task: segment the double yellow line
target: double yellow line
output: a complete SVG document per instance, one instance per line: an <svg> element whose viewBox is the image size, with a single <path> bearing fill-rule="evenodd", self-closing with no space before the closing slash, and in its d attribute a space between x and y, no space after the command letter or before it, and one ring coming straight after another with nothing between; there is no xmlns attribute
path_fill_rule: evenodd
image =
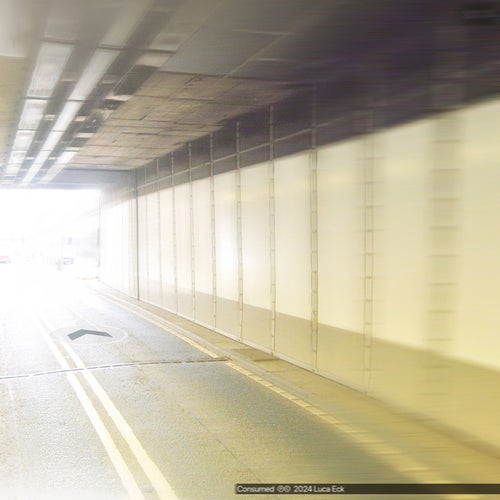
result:
<svg viewBox="0 0 500 500"><path fill-rule="evenodd" d="M71 347L67 344L62 342L58 345L49 334L50 328L40 319L42 337L63 370L69 370L66 374L69 382L101 441L130 498L134 500L146 500L122 454L87 393L74 372L69 371L75 368L79 368L91 392L99 401L106 412L113 422L117 430L127 444L158 496L162 500L177 500L177 496L159 468L148 454L125 419L116 407L106 392L91 372ZM71 367L64 355L64 350L76 366Z"/></svg>

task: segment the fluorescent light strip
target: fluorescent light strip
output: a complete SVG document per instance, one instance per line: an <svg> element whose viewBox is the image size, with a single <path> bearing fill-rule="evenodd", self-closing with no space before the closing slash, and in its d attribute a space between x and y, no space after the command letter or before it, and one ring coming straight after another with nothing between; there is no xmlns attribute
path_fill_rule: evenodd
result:
<svg viewBox="0 0 500 500"><path fill-rule="evenodd" d="M35 134L35 131L27 130L18 130L14 142L12 149L16 151L27 151L29 148Z"/></svg>
<svg viewBox="0 0 500 500"><path fill-rule="evenodd" d="M46 173L41 182L46 183L53 179L72 159L77 153L76 151L65 151L60 155L58 159L50 169Z"/></svg>
<svg viewBox="0 0 500 500"><path fill-rule="evenodd" d="M24 179L21 184L25 184L31 180L38 172L52 151L57 145L69 125L75 117L82 104L81 102L67 101L52 130L48 135L46 140Z"/></svg>
<svg viewBox="0 0 500 500"><path fill-rule="evenodd" d="M70 55L72 51L73 46L53 43L43 43L39 51L36 64L28 90L27 94L29 97L50 98L55 87L59 80Z"/></svg>
<svg viewBox="0 0 500 500"><path fill-rule="evenodd" d="M28 171L21 184L26 184L31 181L41 168L53 149L57 144L63 135L66 129L76 115L82 104L81 102L70 102L76 100L85 100L88 95L93 89L95 85L102 77L119 52L115 51L98 49L85 69L80 79L77 83L70 97L70 101L67 102L53 128L49 134L40 152Z"/></svg>
<svg viewBox="0 0 500 500"><path fill-rule="evenodd" d="M8 166L6 169L6 173L11 174L17 174L21 167L24 161L27 152L35 135L35 131L29 131L17 130L16 136L12 150L9 157Z"/></svg>
<svg viewBox="0 0 500 500"><path fill-rule="evenodd" d="M48 135L46 140L42 148L43 151L47 151L50 153L55 147L64 134L64 131L60 131L52 130Z"/></svg>
<svg viewBox="0 0 500 500"><path fill-rule="evenodd" d="M28 172L21 183L21 185L25 185L32 180L41 168L50 154L51 150L42 150L35 159Z"/></svg>
<svg viewBox="0 0 500 500"><path fill-rule="evenodd" d="M86 100L89 95L106 72L109 67L119 53L120 51L104 49L97 49L89 63L83 71L81 76L68 100L77 100L82 101Z"/></svg>
<svg viewBox="0 0 500 500"><path fill-rule="evenodd" d="M61 154L56 162L56 164L61 164L63 165L68 163L77 153L77 151L66 151Z"/></svg>
<svg viewBox="0 0 500 500"><path fill-rule="evenodd" d="M42 119L47 105L47 101L43 100L31 99L26 99L20 119L19 124L19 129L32 130L36 130L38 127Z"/></svg>
<svg viewBox="0 0 500 500"><path fill-rule="evenodd" d="M5 174L8 175L15 175L17 174L19 170L21 165L8 165L5 170Z"/></svg>
<svg viewBox="0 0 500 500"><path fill-rule="evenodd" d="M38 172L50 153L49 148L53 149L77 114L81 104L73 101L85 101L118 55L119 51L107 49L97 49L75 86L66 104L58 118L41 151L33 163L29 171L21 183L27 184ZM140 3L129 0L127 6L122 15L103 38L100 44L124 45L137 25L144 16L152 1L148 0ZM56 171L63 163L57 162L53 167ZM52 176L52 172L47 174L44 178ZM40 50L39 59L43 58ZM54 44L44 44L48 47Z"/></svg>
<svg viewBox="0 0 500 500"><path fill-rule="evenodd" d="M8 163L11 164L19 164L19 165L23 163L26 153L26 151L21 151L13 150L10 155Z"/></svg>
<svg viewBox="0 0 500 500"><path fill-rule="evenodd" d="M78 101L67 101L64 107L59 115L57 120L52 130L64 131L66 130L72 121L73 121L82 105L82 102Z"/></svg>

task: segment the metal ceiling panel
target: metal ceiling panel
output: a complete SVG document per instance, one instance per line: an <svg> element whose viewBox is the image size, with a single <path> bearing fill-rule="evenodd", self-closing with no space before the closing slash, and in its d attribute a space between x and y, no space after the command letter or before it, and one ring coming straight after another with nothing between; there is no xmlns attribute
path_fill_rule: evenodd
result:
<svg viewBox="0 0 500 500"><path fill-rule="evenodd" d="M135 127L129 125L127 126L115 126L111 124L105 128L108 130L113 130L117 132L122 133L142 135L159 135L159 128L147 127L141 126L143 120L137 120L138 125Z"/></svg>
<svg viewBox="0 0 500 500"><path fill-rule="evenodd" d="M156 109L162 102L159 98L139 96L136 96L123 104L113 115L113 118L125 118L129 120L141 120Z"/></svg>
<svg viewBox="0 0 500 500"><path fill-rule="evenodd" d="M174 101L169 101L155 108L150 110L146 116L148 120L158 121L175 122L183 118L187 114L202 106L199 102L194 102L190 100L178 100Z"/></svg>
<svg viewBox="0 0 500 500"><path fill-rule="evenodd" d="M225 76L276 39L276 35L247 32L238 32L222 29L202 27L178 49L177 53L170 58L161 68L166 71L221 76Z"/></svg>
<svg viewBox="0 0 500 500"><path fill-rule="evenodd" d="M213 130L214 130L214 126L212 125L195 124L195 127L191 124L183 124L178 122L166 128L158 133L161 137L166 134L173 134L177 132L185 134L189 134L191 132L197 132L208 133Z"/></svg>
<svg viewBox="0 0 500 500"><path fill-rule="evenodd" d="M108 128L100 131L96 134L87 142L87 146L101 145L108 146L112 146L119 136L119 132L113 129Z"/></svg>
<svg viewBox="0 0 500 500"><path fill-rule="evenodd" d="M97 157L89 156L85 156L77 156L72 162L73 165L77 166L80 162L84 164L93 164L112 165L116 163L117 158L113 156L101 156Z"/></svg>
<svg viewBox="0 0 500 500"><path fill-rule="evenodd" d="M215 77L200 76L193 78L180 89L173 93L173 97L180 99L214 100L218 98L222 98L226 93L238 85L238 82L231 78L222 79Z"/></svg>
<svg viewBox="0 0 500 500"><path fill-rule="evenodd" d="M214 13L207 24L211 26L215 26L236 31L263 33L281 33L286 32L291 29L298 16L302 16L306 10L314 3L309 0L253 0L250 2L247 0L226 0Z"/></svg>
<svg viewBox="0 0 500 500"><path fill-rule="evenodd" d="M176 9L169 23L165 26L164 30L156 36L150 47L155 50L171 51L174 52L178 50L182 43L190 37L205 21L211 17L223 0L186 0L176 2Z"/></svg>
<svg viewBox="0 0 500 500"><path fill-rule="evenodd" d="M234 71L233 76L241 78L251 78L276 79L286 81L302 80L308 76L307 68L303 68L300 62L292 60L272 59L255 59L247 61L240 67ZM315 77L318 75L315 72Z"/></svg>
<svg viewBox="0 0 500 500"><path fill-rule="evenodd" d="M164 121L158 121L143 119L131 119L122 117L118 117L118 114L113 114L106 122L106 123L101 129L104 133L104 131L111 132L111 131L115 132L119 129L123 128L125 131L130 130L132 134L135 128L143 128L154 129L158 132L162 132L160 131L169 125Z"/></svg>
<svg viewBox="0 0 500 500"><path fill-rule="evenodd" d="M144 161L141 157L140 159L127 159L124 164L131 168L136 168L141 166L144 165Z"/></svg>
<svg viewBox="0 0 500 500"><path fill-rule="evenodd" d="M67 166L64 171L92 170L105 171L116 171L131 170L134 168L124 163L116 164L88 163L78 163L72 162L72 164ZM64 182L61 180L65 177L62 177L60 182ZM59 177L58 180L59 183Z"/></svg>
<svg viewBox="0 0 500 500"><path fill-rule="evenodd" d="M169 72L158 72L151 76L148 81L143 84L140 90L140 94L145 96L166 98L170 97L178 90L182 88L193 79L193 75L187 74L180 74Z"/></svg>
<svg viewBox="0 0 500 500"><path fill-rule="evenodd" d="M137 136L133 134L120 134L120 135L113 145L115 147L127 148L132 147L138 148L151 147L161 144L161 139L158 139L151 136Z"/></svg>
<svg viewBox="0 0 500 500"><path fill-rule="evenodd" d="M187 114L178 121L181 123L191 123L195 124L199 123L210 124L216 124L223 120L225 120L237 115L251 111L253 108L249 106L226 105L218 103L216 104L207 103L192 112Z"/></svg>

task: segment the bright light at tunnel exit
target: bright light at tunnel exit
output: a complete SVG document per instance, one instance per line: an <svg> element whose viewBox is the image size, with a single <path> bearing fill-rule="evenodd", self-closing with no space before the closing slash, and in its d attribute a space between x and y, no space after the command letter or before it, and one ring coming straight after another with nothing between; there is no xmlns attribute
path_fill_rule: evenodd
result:
<svg viewBox="0 0 500 500"><path fill-rule="evenodd" d="M40 234L48 230L60 228L74 220L81 215L98 209L100 192L96 190L83 190L79 189L67 190L40 189L36 190L19 190L9 189L0 191L0 239L25 238Z"/></svg>
<svg viewBox="0 0 500 500"><path fill-rule="evenodd" d="M69 190L38 189L33 190L0 190L0 260L2 277L13 264L19 272L19 265L30 265L30 276L34 276L34 265L39 269L64 271L80 278L95 278L98 274L98 255L99 209L100 191L77 189Z"/></svg>

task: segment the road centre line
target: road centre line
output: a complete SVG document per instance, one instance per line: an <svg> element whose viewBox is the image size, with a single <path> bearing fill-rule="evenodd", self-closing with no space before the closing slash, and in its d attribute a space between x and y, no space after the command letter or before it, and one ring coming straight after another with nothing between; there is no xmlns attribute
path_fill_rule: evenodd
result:
<svg viewBox="0 0 500 500"><path fill-rule="evenodd" d="M103 445L130 498L134 500L146 500L126 463L117 446L84 389L78 380L75 374L70 371L70 367L66 360L48 333L46 324L40 320L39 322L41 326L40 330L43 338L52 353L61 367L66 373L67 378Z"/></svg>
<svg viewBox="0 0 500 500"><path fill-rule="evenodd" d="M125 440L161 500L177 500L177 496L159 468L146 451L125 419L116 407L106 392L91 372L87 370L83 362L68 344L62 344L62 346L73 360L78 367L83 369L82 374L114 423L120 433Z"/></svg>
<svg viewBox="0 0 500 500"><path fill-rule="evenodd" d="M86 380L95 395L99 400L137 460L139 464L151 483L152 486L161 500L177 500L177 496L168 482L158 467L148 454L125 419L121 414L97 380L72 348L65 342L60 342L61 346L71 358Z"/></svg>

